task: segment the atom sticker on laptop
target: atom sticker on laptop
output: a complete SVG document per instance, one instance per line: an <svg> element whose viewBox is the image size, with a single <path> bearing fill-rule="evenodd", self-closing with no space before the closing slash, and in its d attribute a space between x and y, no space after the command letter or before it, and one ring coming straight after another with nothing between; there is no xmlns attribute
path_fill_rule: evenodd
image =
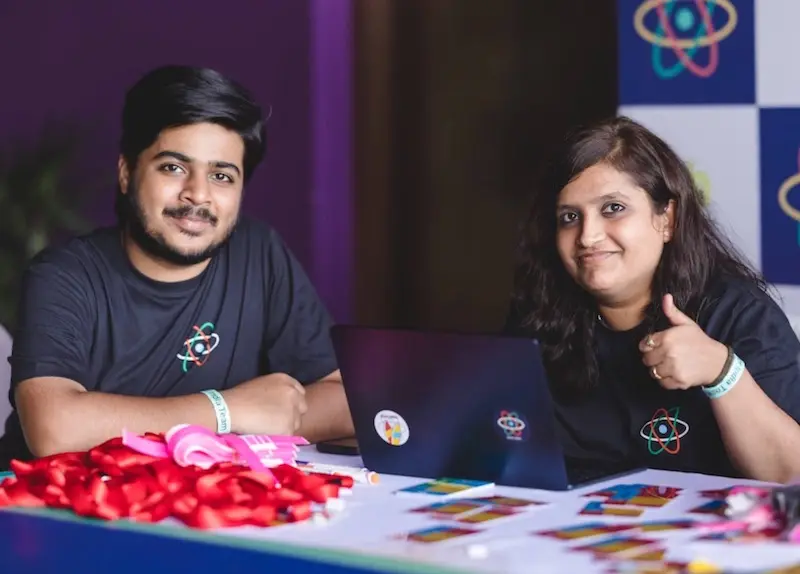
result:
<svg viewBox="0 0 800 574"><path fill-rule="evenodd" d="M507 410L502 410L499 414L496 423L498 427L508 441L521 441L527 439L528 433L528 424L519 412Z"/></svg>
<svg viewBox="0 0 800 574"><path fill-rule="evenodd" d="M378 412L374 419L374 423L375 429L379 436L388 444L394 446L401 446L407 442L409 438L409 428L405 420L396 412L389 410L383 410Z"/></svg>

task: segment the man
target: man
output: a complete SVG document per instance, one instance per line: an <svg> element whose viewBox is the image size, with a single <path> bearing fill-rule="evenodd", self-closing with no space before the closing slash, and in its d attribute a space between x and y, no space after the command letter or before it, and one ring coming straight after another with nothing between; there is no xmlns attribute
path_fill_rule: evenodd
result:
<svg viewBox="0 0 800 574"><path fill-rule="evenodd" d="M171 66L148 73L127 93L122 120L121 154L118 162L117 227L99 230L36 256L25 275L19 325L13 344L11 399L15 406L2 441L0 469L12 459L88 449L126 430L162 432L180 423L200 424L218 432L300 434L312 442L352 435L353 428L329 336L330 319L304 271L275 232L268 226L239 217L244 185L265 154L265 133L261 110L241 87L211 69Z"/></svg>

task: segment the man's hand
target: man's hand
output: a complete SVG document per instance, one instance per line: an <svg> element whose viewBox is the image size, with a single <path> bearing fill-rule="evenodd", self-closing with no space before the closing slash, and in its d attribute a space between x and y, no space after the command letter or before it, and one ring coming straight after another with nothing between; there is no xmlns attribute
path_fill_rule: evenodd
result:
<svg viewBox="0 0 800 574"><path fill-rule="evenodd" d="M232 431L241 434L258 434L293 435L299 429L302 417L307 411L304 387L296 380L287 374L277 373L259 377L241 384L222 393L230 410L231 415Z"/></svg>

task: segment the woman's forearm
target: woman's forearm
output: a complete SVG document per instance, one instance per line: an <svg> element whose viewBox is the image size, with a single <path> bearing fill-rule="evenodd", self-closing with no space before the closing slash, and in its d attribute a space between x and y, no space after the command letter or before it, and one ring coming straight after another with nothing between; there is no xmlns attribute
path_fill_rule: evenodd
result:
<svg viewBox="0 0 800 574"><path fill-rule="evenodd" d="M728 454L740 471L750 479L784 483L800 476L800 425L770 399L752 377L746 369L740 380L726 395L710 401Z"/></svg>

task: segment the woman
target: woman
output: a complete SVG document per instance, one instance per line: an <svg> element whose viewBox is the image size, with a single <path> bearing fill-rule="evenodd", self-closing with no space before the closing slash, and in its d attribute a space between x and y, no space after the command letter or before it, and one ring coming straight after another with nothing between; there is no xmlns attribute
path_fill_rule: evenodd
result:
<svg viewBox="0 0 800 574"><path fill-rule="evenodd" d="M619 467L642 466L783 482L800 477L800 344L785 315L767 293L765 283L734 250L709 218L689 170L664 141L628 118L616 118L574 133L549 167L534 202L521 244L521 261L516 271L516 293L507 325L509 332L539 338L552 387L562 439L570 463Z"/></svg>

